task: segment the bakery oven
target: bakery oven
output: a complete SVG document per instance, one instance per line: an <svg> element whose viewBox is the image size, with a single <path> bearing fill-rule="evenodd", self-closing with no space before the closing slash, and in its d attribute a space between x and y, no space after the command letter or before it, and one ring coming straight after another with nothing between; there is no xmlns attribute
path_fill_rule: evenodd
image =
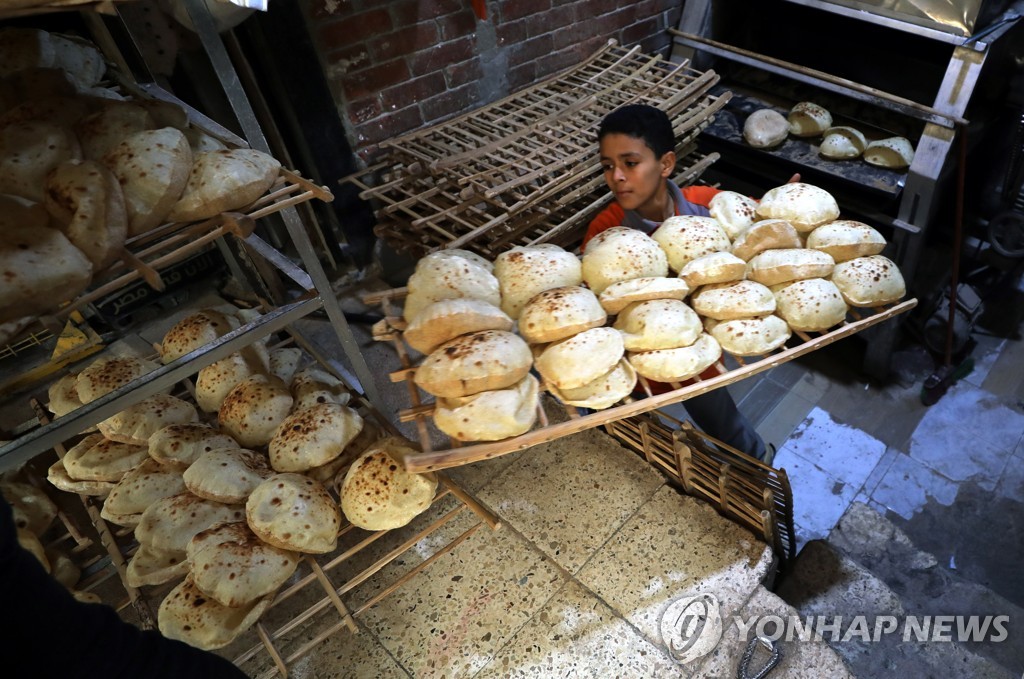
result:
<svg viewBox="0 0 1024 679"><path fill-rule="evenodd" d="M1020 123L1022 103L1013 93L1024 59L1024 20L1017 21L1024 8L1010 2L899 0L834 1L818 0L687 0L674 39L673 60L691 58L698 69L713 69L722 76L717 88L733 93L730 101L700 137L702 148L722 154L709 176L729 188L757 195L800 172L803 180L829 190L838 200L844 216L870 223L889 237L891 253L912 285L927 232L952 223L957 186L956 173L960 139L965 139L968 162L967 202L981 210L1005 177L1012 139ZM858 128L869 141L895 136L908 138L916 151L908 169L879 168L860 160L828 160L819 154L820 138L788 138L782 145L765 151L746 144L741 131L749 113L767 107L785 115L795 103L810 100L831 112L834 124ZM869 347L868 370L883 374L893 337Z"/></svg>

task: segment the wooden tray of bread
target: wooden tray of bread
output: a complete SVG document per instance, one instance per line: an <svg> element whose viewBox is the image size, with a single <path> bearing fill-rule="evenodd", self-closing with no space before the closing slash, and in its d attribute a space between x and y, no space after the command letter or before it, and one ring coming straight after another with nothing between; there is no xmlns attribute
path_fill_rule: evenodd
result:
<svg viewBox="0 0 1024 679"><path fill-rule="evenodd" d="M881 254L887 242L876 230L863 223L838 219L839 207L828 193L809 184L791 183L770 191L759 201L725 190L711 201L711 217L684 216L667 219L653 235L618 226L593 237L582 257L551 244L514 248L499 255L493 263L469 251L448 248L420 259L406 287L374 294L364 301L381 304L385 318L374 327L374 338L394 343L402 368L390 374L393 382L406 382L411 406L398 414L401 421L415 422L421 448L402 457L409 471L433 471L487 459L688 399L769 369L900 315L914 307L897 266ZM549 424L537 396L544 391L565 404L569 420ZM722 358L730 354L738 367L727 370ZM441 448L431 443L439 435L449 443Z"/></svg>
<svg viewBox="0 0 1024 679"><path fill-rule="evenodd" d="M110 74L101 52L90 41L28 28L1 28L0 37L9 53L29 55L0 78L0 241L0 265L11 278L0 293L0 342L7 344L39 328L39 319L52 330L59 330L68 315L140 278L157 290L165 288L160 271L210 247L216 239L231 233L243 239L253 232L255 220L311 199L334 200L330 191L285 168L268 154L237 146L237 138L220 139L194 124L196 114L168 94L159 99L127 84L108 87Z"/></svg>
<svg viewBox="0 0 1024 679"><path fill-rule="evenodd" d="M98 424L98 433L85 433L58 447L46 476L55 487L80 495L138 614L131 621L158 628L165 635L222 654L255 676L287 676L294 663L343 627L354 633L356 618L485 525L496 530L499 520L443 474L408 473L394 460L408 444L300 333L289 326L282 342L258 341L234 355L200 370L199 374ZM248 318L246 313L227 305L198 311L179 321L166 335L155 356L103 356L52 384L46 408L37 410L41 424L63 416L161 361L171 360ZM439 546L429 555L399 559L428 536ZM452 523L469 510L477 520ZM359 587L368 581L375 589L365 593Z"/></svg>
<svg viewBox="0 0 1024 679"><path fill-rule="evenodd" d="M362 198L375 202L378 221L376 233L396 249L420 256L439 247L467 248L492 258L512 245L562 241L607 199L592 135L604 115L623 104L643 103L659 107L670 116L678 143L679 172L698 176L711 160L692 153L694 140L729 99L729 93L712 96L709 91L719 78L713 71L698 72L685 63L677 64L610 42L588 59L569 70L477 110L381 144L383 158L365 170L344 179L360 188Z"/></svg>

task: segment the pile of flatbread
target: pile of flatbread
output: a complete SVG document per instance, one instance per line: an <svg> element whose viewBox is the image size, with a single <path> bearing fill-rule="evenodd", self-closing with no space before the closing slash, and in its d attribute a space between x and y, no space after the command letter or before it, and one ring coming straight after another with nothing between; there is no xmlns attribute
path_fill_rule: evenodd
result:
<svg viewBox="0 0 1024 679"><path fill-rule="evenodd" d="M432 503L437 485L435 476L407 473L394 459L412 443L384 435L384 427L349 405L353 396L343 382L295 347L268 349L262 340L198 372L194 387L180 397L164 393L147 398L100 423L49 468L49 481L63 490L102 498L101 516L110 523L132 529L138 545L126 567L126 583L133 587L178 584L163 598L157 617L162 634L204 649L222 648L251 626L269 606L279 588L293 575L302 555L334 552L344 516L354 525L374 531L404 526ZM50 386L48 407L58 418L131 382L157 367L152 361L129 356L99 357L79 372L62 378ZM192 312L169 328L158 348L159 360L168 364L239 328L254 317L252 312L226 305Z"/></svg>
<svg viewBox="0 0 1024 679"><path fill-rule="evenodd" d="M156 100L128 100L117 91L100 86L107 66L99 50L90 42L37 29L8 27L0 29L0 268L8 276L0 291L0 324L48 312L87 289L95 274L120 260L126 241L165 223L203 220L225 211L245 208L266 193L279 176L280 164L272 156L250 149L231 149L191 125L183 107Z"/></svg>
<svg viewBox="0 0 1024 679"><path fill-rule="evenodd" d="M538 387L531 368L542 378L542 387L567 405L596 409L608 408L633 394L639 379L679 384L716 365L724 352L740 357L767 355L785 345L793 332L825 332L845 321L849 307L876 307L897 301L907 293L897 265L880 254L887 243L879 232L865 223L839 219L838 203L827 191L805 183L791 183L770 190L758 201L734 192L719 192L710 203L710 217L681 216L668 219L651 235L625 227L613 227L592 238L581 258L555 245L516 247L499 255L492 265L474 253L453 249L433 253L421 259L409 281L405 310L405 342L425 356L415 371L415 384L436 398L433 416L436 427L460 442L498 440L526 433L534 424Z"/></svg>

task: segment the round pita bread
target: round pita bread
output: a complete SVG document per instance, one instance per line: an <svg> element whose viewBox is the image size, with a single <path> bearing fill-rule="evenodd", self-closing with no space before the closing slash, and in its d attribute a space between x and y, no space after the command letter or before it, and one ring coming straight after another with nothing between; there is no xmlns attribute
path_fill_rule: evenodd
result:
<svg viewBox="0 0 1024 679"><path fill-rule="evenodd" d="M623 356L625 350L621 333L614 328L602 327L587 330L567 339L548 345L536 359L536 367L547 383L559 389L570 389L580 387L595 380L609 372Z"/></svg>
<svg viewBox="0 0 1024 679"><path fill-rule="evenodd" d="M435 302L451 299L468 298L480 299L495 307L501 307L500 289L498 280L488 268L467 257L454 255L446 250L429 254L417 262L414 272L407 281L408 293L404 303L403 315L406 321L411 324L416 322L418 314Z"/></svg>
<svg viewBox="0 0 1024 679"><path fill-rule="evenodd" d="M207 219L223 212L245 208L265 194L274 183L280 172L281 163L271 156L255 149L234 148L197 154L193 161L186 183L178 201L174 205L167 216L170 221L179 222ZM182 135L184 142L188 145L187 139Z"/></svg>
<svg viewBox="0 0 1024 679"><path fill-rule="evenodd" d="M523 308L517 322L518 330L523 339L532 344L541 344L565 339L585 330L603 326L608 318L596 295L591 290L578 286L568 286L545 290L532 298Z"/></svg>
<svg viewBox="0 0 1024 679"><path fill-rule="evenodd" d="M687 216L675 216L665 220L652 236L665 252L671 270L678 272L689 262L701 256L715 252L729 251L730 241L724 229L714 218L689 215Z"/></svg>
<svg viewBox="0 0 1024 679"><path fill-rule="evenodd" d="M119 413L97 424L97 428L109 440L146 447L148 457L148 442L151 435L163 428L170 425L191 423L198 421L198 413L192 404L176 397L165 394L158 394L131 405Z"/></svg>
<svg viewBox="0 0 1024 679"><path fill-rule="evenodd" d="M223 433L204 423L193 422L189 423L168 425L154 432L148 439L148 455L162 466L182 472L190 466L202 453L217 449L240 447L230 435Z"/></svg>
<svg viewBox="0 0 1024 679"><path fill-rule="evenodd" d="M740 193L729 191L721 191L712 197L708 204L710 214L722 227L731 241L753 224L756 218L757 201Z"/></svg>
<svg viewBox="0 0 1024 679"><path fill-rule="evenodd" d="M775 315L769 315L761 318L737 319L725 321L711 321L707 323L709 332L719 343L723 350L735 356L754 356L767 354L784 345L792 334L787 323Z"/></svg>
<svg viewBox="0 0 1024 679"><path fill-rule="evenodd" d="M866 224L852 220L837 220L819 227L809 234L807 240L807 247L828 253L838 264L855 258L880 254L886 246L886 240L878 231Z"/></svg>
<svg viewBox="0 0 1024 679"><path fill-rule="evenodd" d="M560 390L553 386L549 387L551 393L563 403L568 405L598 410L607 408L633 393L637 380L636 371L626 359L621 359L612 370L592 382L576 388Z"/></svg>
<svg viewBox="0 0 1024 679"><path fill-rule="evenodd" d="M292 472L305 471L328 463L340 455L352 440L357 437L363 426L363 419L354 409L332 403L323 403L293 412L279 426L269 444L269 461L276 472Z"/></svg>
<svg viewBox="0 0 1024 679"><path fill-rule="evenodd" d="M699 317L686 303L678 300L650 300L631 304L622 311L616 320L613 327L621 332L625 351L646 351L660 349L669 349L689 345L696 341L703 331Z"/></svg>
<svg viewBox="0 0 1024 679"><path fill-rule="evenodd" d="M99 160L124 139L135 133L155 128L156 123L146 109L134 102L110 100L102 103L97 111L87 115L76 122L73 128L81 142L83 157L92 160Z"/></svg>
<svg viewBox="0 0 1024 679"><path fill-rule="evenodd" d="M302 474L291 473L273 475L255 488L246 502L245 515L249 528L263 541L285 550L307 553L329 553L337 547L337 537L341 522L339 508L325 488L318 482Z"/></svg>
<svg viewBox="0 0 1024 679"><path fill-rule="evenodd" d="M63 491L76 494L100 497L106 496L115 486L115 482L101 481L80 481L72 479L68 474L64 466L63 461L59 459L47 469L47 480L57 488Z"/></svg>
<svg viewBox="0 0 1024 679"><path fill-rule="evenodd" d="M737 281L739 282L718 284L706 286L697 291L691 298L691 303L694 310L702 316L718 320L726 320L755 317L771 314L775 311L776 302L770 289L762 284L749 280Z"/></svg>
<svg viewBox="0 0 1024 679"><path fill-rule="evenodd" d="M861 132L852 127L838 126L826 129L822 142L819 147L819 153L826 158L841 160L858 158L867 147L867 140Z"/></svg>
<svg viewBox="0 0 1024 679"><path fill-rule="evenodd" d="M77 379L78 373L69 373L52 384L48 389L48 400L47 407L57 418L66 415L82 405L77 392Z"/></svg>
<svg viewBox="0 0 1024 679"><path fill-rule="evenodd" d="M159 350L162 362L166 364L216 340L241 326L237 318L213 309L204 309L187 316L176 323L165 334Z"/></svg>
<svg viewBox="0 0 1024 679"><path fill-rule="evenodd" d="M82 403L87 404L127 384L137 378L156 369L157 365L150 361L130 356L110 356L97 359L79 373L76 382L76 391Z"/></svg>
<svg viewBox="0 0 1024 679"><path fill-rule="evenodd" d="M762 219L782 219L788 221L798 232L809 233L819 226L839 217L839 207L834 197L823 189L802 182L792 182L769 190L762 198L757 208L757 215Z"/></svg>
<svg viewBox="0 0 1024 679"><path fill-rule="evenodd" d="M26 120L22 122L9 122L0 128L0 193L19 196L41 204L45 198L46 175L61 163L75 159L81 159L81 149L73 132L66 126L43 120Z"/></svg>
<svg viewBox="0 0 1024 679"><path fill-rule="evenodd" d="M228 394L243 381L257 375L266 375L269 371L269 355L264 344L257 342L249 346L201 369L196 378L196 400L200 408L207 412L218 412Z"/></svg>
<svg viewBox="0 0 1024 679"><path fill-rule="evenodd" d="M697 341L687 347L632 353L627 355L628 360L638 374L649 380L664 382L680 382L697 376L717 361L721 355L721 347L713 337L704 332Z"/></svg>
<svg viewBox="0 0 1024 679"><path fill-rule="evenodd" d="M758 221L737 237L732 246L732 253L744 261L748 261L762 251L781 248L801 248L803 244L797 231L788 221L780 219Z"/></svg>
<svg viewBox="0 0 1024 679"><path fill-rule="evenodd" d="M367 530L388 530L406 525L431 505L436 491L437 481L434 474L419 474L405 471L391 454L396 446L409 447L399 440L389 437L362 455L348 470L340 490L342 512L352 524Z"/></svg>
<svg viewBox="0 0 1024 679"><path fill-rule="evenodd" d="M819 105L807 101L799 102L793 106L788 115L789 133L799 137L813 137L823 134L832 124L832 116L829 111Z"/></svg>
<svg viewBox="0 0 1024 679"><path fill-rule="evenodd" d="M189 542L186 554L196 589L223 606L237 608L276 592L296 570L301 556L297 553L283 550L263 542L243 522L223 524L200 532Z"/></svg>
<svg viewBox="0 0 1024 679"><path fill-rule="evenodd" d="M240 505L229 505L201 498L187 492L178 495L160 499L145 509L134 533L140 544L144 544L159 552L167 552L184 553L189 542L196 533L221 523L245 521L245 509Z"/></svg>
<svg viewBox="0 0 1024 679"><path fill-rule="evenodd" d="M414 379L417 385L425 391L436 396L449 398L466 396L476 393L506 388L519 381L529 372L532 362L532 355L526 342L518 336L504 331L488 330L458 337L440 346L425 359L417 370Z"/></svg>
<svg viewBox="0 0 1024 679"><path fill-rule="evenodd" d="M214 449L203 454L183 473L183 480L189 492L201 498L228 504L243 504L255 488L274 473L265 455L254 451L237 448Z"/></svg>
<svg viewBox="0 0 1024 679"><path fill-rule="evenodd" d="M0 323L26 316L37 316L59 306L63 302L71 299L87 288L92 277L92 264L83 252L73 245L66 236L55 228L8 225L0 231L0 269L3 273L3 284L0 288Z"/></svg>
<svg viewBox="0 0 1024 679"><path fill-rule="evenodd" d="M915 153L912 143L906 138L897 136L870 142L862 153L864 161L872 165L893 169L903 169L908 167L912 164Z"/></svg>
<svg viewBox="0 0 1024 679"><path fill-rule="evenodd" d="M848 308L835 284L825 279L813 278L782 284L772 289L777 303L777 313L793 330L804 331L824 331L844 321Z"/></svg>
<svg viewBox="0 0 1024 679"><path fill-rule="evenodd" d="M130 587L155 586L176 580L189 574L185 551L163 550L158 550L146 544L140 544L128 563L126 570L126 581Z"/></svg>
<svg viewBox="0 0 1024 679"><path fill-rule="evenodd" d="M434 302L423 309L407 327L403 332L403 338L414 349L425 355L431 352L442 344L458 336L484 330L511 331L515 322L501 309L483 300L470 298L460 298Z"/></svg>
<svg viewBox="0 0 1024 679"><path fill-rule="evenodd" d="M71 478L76 480L117 482L127 473L148 458L147 447L116 442L105 438L100 434L91 434L69 450L63 459L64 467Z"/></svg>
<svg viewBox="0 0 1024 679"><path fill-rule="evenodd" d="M46 176L45 206L71 242L89 258L95 271L100 271L119 259L127 236L128 223L122 191L116 179L108 169L97 161L87 160L69 160L55 167Z"/></svg>
<svg viewBox="0 0 1024 679"><path fill-rule="evenodd" d="M494 441L520 435L530 430L536 420L539 390L536 378L528 374L516 384L506 389L487 391L465 397L448 399L438 398L434 412L434 424L443 432L460 441Z"/></svg>
<svg viewBox="0 0 1024 679"><path fill-rule="evenodd" d="M293 413L321 403L332 403L343 406L348 404L351 399L351 394L346 387L343 382L330 373L316 366L310 366L297 373L292 379L290 387L294 399L293 408Z"/></svg>
<svg viewBox="0 0 1024 679"><path fill-rule="evenodd" d="M541 244L533 246L517 246L498 255L495 261L494 272L499 281L501 296L501 308L513 320L518 319L523 308L539 293L556 288L582 285L583 280L582 267L579 259L573 254L556 245Z"/></svg>
<svg viewBox="0 0 1024 679"><path fill-rule="evenodd" d="M779 145L785 141L789 132L789 123L781 113L772 109L759 109L750 114L744 122L743 133L744 140L750 145L756 148L771 148Z"/></svg>
<svg viewBox="0 0 1024 679"><path fill-rule="evenodd" d="M751 280L770 286L801 279L826 277L831 274L835 264L831 256L824 252L806 248L795 248L793 249L775 249L762 252L751 259L747 264L747 277Z"/></svg>
<svg viewBox="0 0 1024 679"><path fill-rule="evenodd" d="M270 375L278 378L286 384L290 385L303 360L304 356L302 349L295 347L283 347L269 351L269 362L268 369Z"/></svg>
<svg viewBox="0 0 1024 679"><path fill-rule="evenodd" d="M687 263L679 273L679 277L684 280L691 289L695 289L700 286L742 280L746 275L746 262L729 252L715 252L694 259Z"/></svg>
<svg viewBox="0 0 1024 679"><path fill-rule="evenodd" d="M583 278L589 288L599 295L607 288L617 282L638 278L655 277L665 277L668 273L668 262L665 253L655 240L642 232L626 227L613 227L598 234L588 242L582 260L582 272Z"/></svg>
<svg viewBox="0 0 1024 679"><path fill-rule="evenodd" d="M602 306L608 314L618 314L627 306L632 303L654 299L675 299L682 300L689 294L691 289L684 280L676 278L660 277L645 277L620 282L610 285L600 294L599 299Z"/></svg>
<svg viewBox="0 0 1024 679"><path fill-rule="evenodd" d="M839 290L847 304L857 307L873 307L898 301L906 294L905 282L896 264L881 254L856 258L837 265L832 274L831 280Z"/></svg>
<svg viewBox="0 0 1024 679"><path fill-rule="evenodd" d="M234 608L224 606L201 592L196 586L191 575L164 597L158 610L158 627L162 635L170 639L175 639L204 650L214 650L228 645L255 623L271 604L274 595L268 595L242 606Z"/></svg>
<svg viewBox="0 0 1024 679"><path fill-rule="evenodd" d="M180 470L162 467L156 460L149 459L145 461L127 473L114 487L103 503L101 515L107 521L123 526L132 527L137 526L145 509L159 500L181 494L187 490Z"/></svg>
<svg viewBox="0 0 1024 679"><path fill-rule="evenodd" d="M241 382L227 394L218 412L218 420L221 428L243 446L250 448L264 446L270 443L278 427L287 417L292 407L294 398L281 380L260 375L255 375Z"/></svg>

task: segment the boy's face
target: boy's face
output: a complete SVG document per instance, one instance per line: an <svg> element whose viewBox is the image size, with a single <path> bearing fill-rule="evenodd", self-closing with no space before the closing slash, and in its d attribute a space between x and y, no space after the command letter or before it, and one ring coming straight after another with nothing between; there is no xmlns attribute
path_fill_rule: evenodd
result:
<svg viewBox="0 0 1024 679"><path fill-rule="evenodd" d="M654 152L642 139L619 133L609 133L600 140L600 158L606 183L623 209L637 211L646 217L660 220L663 216L648 217L645 213L650 212L660 193L665 191L665 180L671 173L675 164L675 152L669 152L660 158L656 157Z"/></svg>

